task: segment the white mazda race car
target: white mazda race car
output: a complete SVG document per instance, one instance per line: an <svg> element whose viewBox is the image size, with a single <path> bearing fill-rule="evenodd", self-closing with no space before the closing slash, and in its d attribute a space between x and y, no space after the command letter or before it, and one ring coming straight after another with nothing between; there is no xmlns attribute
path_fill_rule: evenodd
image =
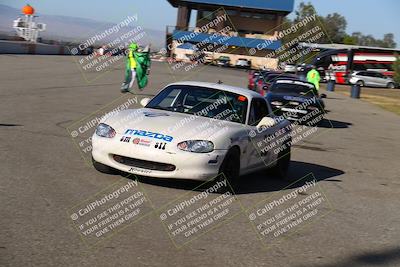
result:
<svg viewBox="0 0 400 267"><path fill-rule="evenodd" d="M268 103L262 96L255 92L218 83L190 82L180 82L168 85L157 95L151 99L142 99L141 104L145 107L140 109L129 109L104 117L97 127L92 139L92 148L93 165L98 171L107 173L119 170L137 175L164 178L177 178L207 181L214 178L222 172L232 184L236 183L241 175L267 168L272 168L275 174L282 177L286 175L290 161L290 148L291 140L289 122L274 116Z"/></svg>

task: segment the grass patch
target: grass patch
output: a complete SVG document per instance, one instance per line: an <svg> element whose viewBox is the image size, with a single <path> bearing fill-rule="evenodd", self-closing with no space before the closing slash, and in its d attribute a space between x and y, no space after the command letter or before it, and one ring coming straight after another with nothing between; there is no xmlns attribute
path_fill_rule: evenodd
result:
<svg viewBox="0 0 400 267"><path fill-rule="evenodd" d="M386 110L400 115L400 89L392 89L376 88L362 87L361 90L361 96L360 94L361 99L370 103L377 105ZM335 92L348 96L350 96L350 86L340 85L335 85Z"/></svg>

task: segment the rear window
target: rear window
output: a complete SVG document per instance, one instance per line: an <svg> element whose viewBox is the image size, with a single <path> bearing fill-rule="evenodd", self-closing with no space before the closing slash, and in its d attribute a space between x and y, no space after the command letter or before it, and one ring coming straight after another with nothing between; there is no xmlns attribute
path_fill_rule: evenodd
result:
<svg viewBox="0 0 400 267"><path fill-rule="evenodd" d="M282 93L295 94L307 96L311 96L318 95L318 93L314 86L312 84L306 83L299 81L289 81L285 80L285 81L278 80L271 86L270 91L273 93Z"/></svg>
<svg viewBox="0 0 400 267"><path fill-rule="evenodd" d="M296 77L285 74L272 74L267 76L266 75L265 81L268 82L273 82L278 79L281 78L294 78Z"/></svg>

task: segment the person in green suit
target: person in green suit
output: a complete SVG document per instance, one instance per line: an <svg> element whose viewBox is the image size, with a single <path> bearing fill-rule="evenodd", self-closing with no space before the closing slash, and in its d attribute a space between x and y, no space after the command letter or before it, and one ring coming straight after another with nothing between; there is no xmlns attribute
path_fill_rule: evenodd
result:
<svg viewBox="0 0 400 267"><path fill-rule="evenodd" d="M311 70L307 72L307 81L314 84L315 87L318 91L319 89L319 87L320 75L316 69L316 68L314 65Z"/></svg>
<svg viewBox="0 0 400 267"><path fill-rule="evenodd" d="M126 57L125 72L125 80L121 88L121 92L126 93L131 89L136 78L138 85L139 89L143 89L147 85L148 81L147 75L149 70L151 61L149 56L150 52L149 48L144 49L143 51L139 52L139 46L135 43L131 43L128 48Z"/></svg>

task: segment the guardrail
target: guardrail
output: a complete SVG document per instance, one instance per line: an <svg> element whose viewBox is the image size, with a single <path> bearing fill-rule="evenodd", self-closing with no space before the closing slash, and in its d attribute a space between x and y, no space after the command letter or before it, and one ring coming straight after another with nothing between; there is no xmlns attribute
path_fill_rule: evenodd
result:
<svg viewBox="0 0 400 267"><path fill-rule="evenodd" d="M53 45L38 43L32 43L21 41L12 41L0 40L0 54L27 54L50 55L71 55L70 51L67 46L59 45Z"/></svg>

